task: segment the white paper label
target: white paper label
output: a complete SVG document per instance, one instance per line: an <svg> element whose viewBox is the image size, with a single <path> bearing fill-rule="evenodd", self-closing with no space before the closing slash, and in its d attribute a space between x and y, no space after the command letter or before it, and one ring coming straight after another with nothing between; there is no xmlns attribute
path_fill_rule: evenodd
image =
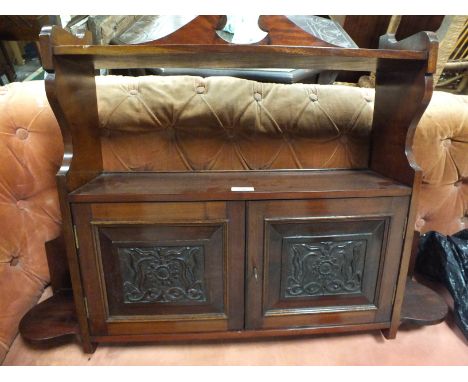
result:
<svg viewBox="0 0 468 382"><path fill-rule="evenodd" d="M234 192L251 192L256 190L254 189L256 188L247 186L248 187L231 187L231 191Z"/></svg>

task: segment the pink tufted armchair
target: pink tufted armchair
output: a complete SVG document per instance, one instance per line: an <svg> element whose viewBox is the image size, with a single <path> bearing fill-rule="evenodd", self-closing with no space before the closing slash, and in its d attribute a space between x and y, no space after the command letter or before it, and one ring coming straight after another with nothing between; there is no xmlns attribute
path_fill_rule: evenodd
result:
<svg viewBox="0 0 468 382"><path fill-rule="evenodd" d="M4 358L17 334L19 319L38 301L50 280L44 244L60 234L60 214L54 176L62 160L63 146L58 125L46 99L43 82L34 82L9 85L0 89L0 227L1 231L0 252L0 362ZM414 149L417 160L423 168L424 180L415 230L425 232L433 229L448 235L467 227L468 219L468 97L435 92L428 108L417 129ZM103 86L108 86L113 99L108 96L100 98L99 107L108 111L130 79L114 77L99 82ZM349 101L350 87L335 87L332 101L341 106L333 109L332 118L342 121L352 120L349 110L343 106ZM366 89L353 89L351 93L369 100L360 121L361 128L370 130L373 93ZM112 146L108 140L108 167L117 169L122 166L121 155ZM131 106L125 111L138 114L142 110ZM8 363L15 363L14 354ZM109 115L103 113L103 120ZM184 84L176 81L179 87ZM130 159L131 153L125 153Z"/></svg>

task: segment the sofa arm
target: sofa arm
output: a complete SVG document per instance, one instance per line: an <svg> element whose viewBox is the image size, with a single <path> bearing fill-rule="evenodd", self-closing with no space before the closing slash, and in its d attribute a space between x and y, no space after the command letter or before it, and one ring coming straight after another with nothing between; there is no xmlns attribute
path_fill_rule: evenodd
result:
<svg viewBox="0 0 468 382"><path fill-rule="evenodd" d="M19 320L37 302L50 278L43 243L59 235L61 221L55 182L55 174L59 167L63 153L63 145L58 125L47 102L43 81L25 83L14 83L0 88L0 225L1 229L0 258L0 364L17 332Z"/></svg>
<svg viewBox="0 0 468 382"><path fill-rule="evenodd" d="M417 128L413 148L416 159L423 171L423 180L415 228L422 233L433 230L446 234L452 234L468 227L468 96L455 95L444 92L434 92L432 99Z"/></svg>

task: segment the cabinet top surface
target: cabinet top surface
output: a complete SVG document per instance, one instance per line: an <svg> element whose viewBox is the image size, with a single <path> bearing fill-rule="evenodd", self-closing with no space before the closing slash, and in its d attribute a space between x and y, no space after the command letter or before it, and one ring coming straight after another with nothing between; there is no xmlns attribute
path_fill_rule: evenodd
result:
<svg viewBox="0 0 468 382"><path fill-rule="evenodd" d="M411 194L411 188L369 170L303 170L283 171L251 171L163 173L104 173L73 192L69 196L70 201L80 202L171 201L196 200L248 200L271 199L289 199L355 197L404 196Z"/></svg>

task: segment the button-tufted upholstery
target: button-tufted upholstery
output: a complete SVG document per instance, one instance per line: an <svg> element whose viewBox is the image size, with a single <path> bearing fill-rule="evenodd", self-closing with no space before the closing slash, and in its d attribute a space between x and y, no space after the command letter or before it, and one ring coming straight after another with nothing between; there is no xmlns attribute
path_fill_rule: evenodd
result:
<svg viewBox="0 0 468 382"><path fill-rule="evenodd" d="M98 98L101 122L103 148L104 168L109 171L174 171L197 170L285 169L298 168L361 168L367 166L370 123L372 119L373 94L370 90L341 86L338 90L333 86L269 84L227 77L214 77L206 79L199 77L180 77L176 82L170 77L111 77L99 77Z"/></svg>
<svg viewBox="0 0 468 382"><path fill-rule="evenodd" d="M43 82L32 82L27 84L13 84L0 88L0 252L0 360L2 359L17 331L18 321L29 308L36 303L49 279L47 263L44 247L44 242L52 239L60 233L60 214L54 176L61 161L63 147L57 123L45 97Z"/></svg>
<svg viewBox="0 0 468 382"><path fill-rule="evenodd" d="M109 171L230 169L319 168L325 167L348 168L365 167L368 160L367 150L372 116L373 92L368 89L337 86L259 84L251 81L230 78L166 77L104 77L98 79L98 103L102 136L104 167ZM40 296L49 278L43 243L59 235L60 217L54 176L59 166L63 148L57 123L48 105L42 81L9 85L0 89L0 360L2 359L17 331L18 321ZM468 97L436 92L417 129L414 148L416 157L423 170L424 180L416 228L423 232L434 229L444 233L452 233L466 227L468 204Z"/></svg>
<svg viewBox="0 0 468 382"><path fill-rule="evenodd" d="M413 149L418 162L423 171L423 183L415 228L423 233L431 230L435 230L445 234L451 234L468 227L468 96L458 96L442 92L434 92L432 100L417 129Z"/></svg>

